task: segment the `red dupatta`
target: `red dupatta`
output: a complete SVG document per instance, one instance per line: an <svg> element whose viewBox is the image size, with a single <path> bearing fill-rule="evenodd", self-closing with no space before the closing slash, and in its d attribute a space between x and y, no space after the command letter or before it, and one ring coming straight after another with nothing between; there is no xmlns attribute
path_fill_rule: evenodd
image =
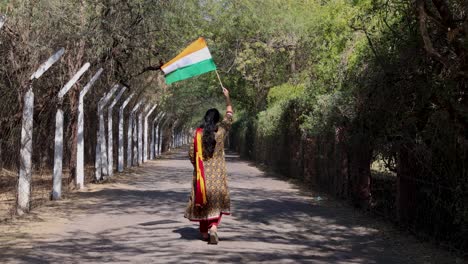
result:
<svg viewBox="0 0 468 264"><path fill-rule="evenodd" d="M197 128L194 139L194 147L196 174L196 179L195 202L195 206L199 206L201 207L205 205L207 201L206 194L206 186L204 168L203 159L202 142L202 138L203 128Z"/></svg>

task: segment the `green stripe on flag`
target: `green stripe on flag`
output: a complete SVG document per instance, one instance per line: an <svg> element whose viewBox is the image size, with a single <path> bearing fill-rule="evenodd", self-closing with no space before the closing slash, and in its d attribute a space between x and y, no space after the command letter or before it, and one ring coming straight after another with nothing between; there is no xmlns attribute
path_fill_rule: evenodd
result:
<svg viewBox="0 0 468 264"><path fill-rule="evenodd" d="M173 72L172 72L165 76L166 84L169 84L186 79L208 72L215 70L216 70L216 66L212 58L210 58L210 59L199 62L186 67L180 68Z"/></svg>

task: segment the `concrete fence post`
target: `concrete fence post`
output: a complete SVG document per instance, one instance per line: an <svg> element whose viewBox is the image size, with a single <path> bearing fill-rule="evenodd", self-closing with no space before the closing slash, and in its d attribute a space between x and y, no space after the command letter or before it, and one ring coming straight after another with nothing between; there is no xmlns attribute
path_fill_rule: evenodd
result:
<svg viewBox="0 0 468 264"><path fill-rule="evenodd" d="M119 135L118 142L118 172L123 172L124 168L124 110L125 108L133 97L135 93L132 93L124 102L120 107L119 110L119 130L118 137Z"/></svg>
<svg viewBox="0 0 468 264"><path fill-rule="evenodd" d="M152 122L151 129L151 133L150 152L150 159L155 159L156 155L156 136L157 132L156 125L159 120L163 114L163 112L159 112L155 117Z"/></svg>
<svg viewBox="0 0 468 264"><path fill-rule="evenodd" d="M129 116L128 128L127 139L127 167L131 167L136 161L132 158L132 150L133 152L132 145L132 140L136 139L136 132L135 125L136 123L135 118L135 114L136 112L143 103L143 99L134 106ZM133 157L135 157L134 153Z"/></svg>
<svg viewBox="0 0 468 264"><path fill-rule="evenodd" d="M143 162L146 162L148 158L148 119L149 117L153 112L156 108L157 104L155 104L146 114L144 117L143 132Z"/></svg>
<svg viewBox="0 0 468 264"><path fill-rule="evenodd" d="M162 146L164 133L164 129L167 125L170 120L170 117L167 117L165 121L162 124L160 128L159 146L158 150L160 156L161 154L162 156ZM170 141L167 142L170 144Z"/></svg>
<svg viewBox="0 0 468 264"><path fill-rule="evenodd" d="M126 87L122 87L118 94L110 104L108 108L108 148L107 146L108 154L108 176L111 177L113 176L113 125L112 121L113 117L112 118L113 112L113 108L120 99L123 94L127 88Z"/></svg>
<svg viewBox="0 0 468 264"><path fill-rule="evenodd" d="M171 147L175 149L176 147L176 138L175 129L177 125L179 120L177 118L172 125L171 136L172 141L170 142L172 142Z"/></svg>
<svg viewBox="0 0 468 264"><path fill-rule="evenodd" d="M4 15L0 15L0 29L3 27L6 20L6 17Z"/></svg>
<svg viewBox="0 0 468 264"><path fill-rule="evenodd" d="M34 96L33 87L33 81L41 77L43 73L47 71L54 63L58 61L65 52L64 48L61 48L38 68L32 75L30 78L30 83L28 89L23 98L24 101L22 117L21 143L20 148L20 164L17 189L17 214L20 215L29 212L30 208L31 186L32 176L32 163L31 159L32 155L33 125ZM5 17L0 15L0 28L2 27L5 21Z"/></svg>
<svg viewBox="0 0 468 264"><path fill-rule="evenodd" d="M76 175L75 184L78 189L82 189L84 186L84 97L100 76L104 70L101 67L85 86L79 95L78 111L77 146L77 150L76 148L77 153L76 168Z"/></svg>
<svg viewBox="0 0 468 264"><path fill-rule="evenodd" d="M81 68L65 85L58 93L58 108L56 114L55 138L54 141L54 159L53 178L52 199L55 200L61 199L62 176L63 150L63 113L62 106L63 98L65 95L80 78L90 67L90 63L85 63Z"/></svg>
<svg viewBox="0 0 468 264"><path fill-rule="evenodd" d="M138 115L138 124L137 128L138 134L137 132L138 155L138 159L137 164L139 165L143 163L143 125L144 113L146 113L149 109L150 106L148 104Z"/></svg>
<svg viewBox="0 0 468 264"><path fill-rule="evenodd" d="M102 177L108 175L107 158L106 144L104 115L103 111L105 106L113 95L119 87L118 83L112 87L112 89L101 98L98 103L98 107L97 111L99 126L97 132L96 160L95 167L96 165L95 176L96 180L98 181L102 180Z"/></svg>
<svg viewBox="0 0 468 264"><path fill-rule="evenodd" d="M160 156L161 152L160 132L162 123L163 119L164 120L166 113L163 112L160 118L158 119L157 124L155 131L155 157L156 157Z"/></svg>

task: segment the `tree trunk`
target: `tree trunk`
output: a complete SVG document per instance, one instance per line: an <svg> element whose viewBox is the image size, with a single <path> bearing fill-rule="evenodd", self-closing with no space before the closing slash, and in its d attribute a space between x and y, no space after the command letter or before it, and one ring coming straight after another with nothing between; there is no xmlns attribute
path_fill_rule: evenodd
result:
<svg viewBox="0 0 468 264"><path fill-rule="evenodd" d="M349 179L348 170L348 156L346 142L346 129L344 126L340 126L335 129L335 149L334 147L335 164L336 182L334 187L336 196L344 198L347 197L348 183Z"/></svg>
<svg viewBox="0 0 468 264"><path fill-rule="evenodd" d="M350 154L350 182L349 180L351 195L350 193L350 197L355 205L359 207L365 208L369 205L371 196L370 188L371 178L371 173L370 169L372 158L372 151L369 142L367 142L367 139L359 137L359 139L354 139L356 140L350 144L352 144Z"/></svg>

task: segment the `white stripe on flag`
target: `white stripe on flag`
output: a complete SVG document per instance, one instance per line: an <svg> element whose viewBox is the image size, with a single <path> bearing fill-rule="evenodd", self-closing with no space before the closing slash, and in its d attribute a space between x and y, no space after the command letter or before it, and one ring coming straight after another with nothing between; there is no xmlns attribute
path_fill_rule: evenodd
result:
<svg viewBox="0 0 468 264"><path fill-rule="evenodd" d="M163 69L162 68L163 71L166 75L180 68L185 67L189 65L195 64L202 61L212 58L207 46L206 48L201 49L186 56L174 62Z"/></svg>

